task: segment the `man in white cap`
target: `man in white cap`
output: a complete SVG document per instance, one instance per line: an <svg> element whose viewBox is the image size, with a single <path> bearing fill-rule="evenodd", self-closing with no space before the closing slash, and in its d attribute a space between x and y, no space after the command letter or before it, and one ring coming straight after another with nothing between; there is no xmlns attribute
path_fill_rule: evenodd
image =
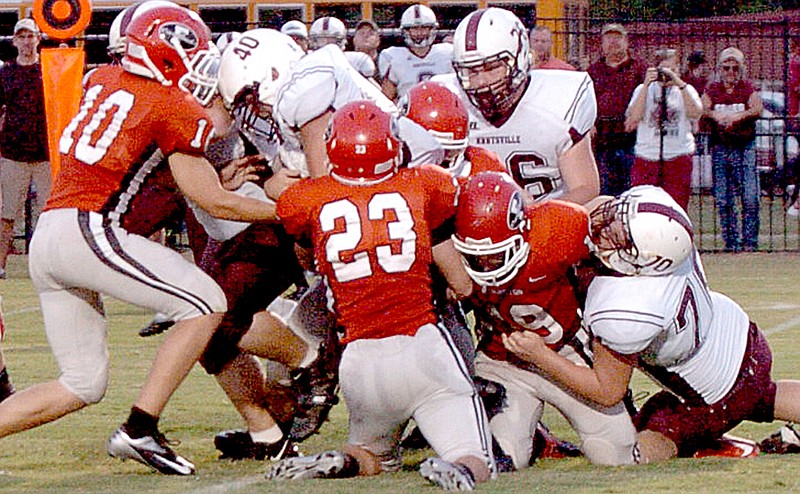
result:
<svg viewBox="0 0 800 494"><path fill-rule="evenodd" d="M18 21L15 26L12 42L18 53L17 57L0 68L0 107L5 107L5 117L0 133L0 188L2 192L2 220L0 224L0 278L5 278L6 260L12 245L15 220L21 217L30 185L34 184L37 199L34 205L34 218L37 217L50 193L51 182L46 131L42 75L38 51L40 32L34 21L28 17Z"/></svg>
<svg viewBox="0 0 800 494"><path fill-rule="evenodd" d="M305 52L307 52L309 48L308 29L304 23L298 20L290 20L283 24L280 30L283 34L290 36L301 48Z"/></svg>

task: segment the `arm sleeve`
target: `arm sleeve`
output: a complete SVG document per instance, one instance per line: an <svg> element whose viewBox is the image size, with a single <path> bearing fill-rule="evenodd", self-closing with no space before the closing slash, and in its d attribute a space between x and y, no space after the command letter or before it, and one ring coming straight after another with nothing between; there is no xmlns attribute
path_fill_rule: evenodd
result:
<svg viewBox="0 0 800 494"><path fill-rule="evenodd" d="M279 115L281 120L291 128L298 129L321 115L331 108L337 91L337 86L333 69L326 66L319 66L306 69L295 75L281 91L278 97L275 110Z"/></svg>
<svg viewBox="0 0 800 494"><path fill-rule="evenodd" d="M203 107L191 100L181 97L173 100L169 108L161 109L168 113L169 117L161 119L163 130L157 134L156 141L163 154L167 156L177 152L197 156L204 156L210 140L214 135L214 126Z"/></svg>

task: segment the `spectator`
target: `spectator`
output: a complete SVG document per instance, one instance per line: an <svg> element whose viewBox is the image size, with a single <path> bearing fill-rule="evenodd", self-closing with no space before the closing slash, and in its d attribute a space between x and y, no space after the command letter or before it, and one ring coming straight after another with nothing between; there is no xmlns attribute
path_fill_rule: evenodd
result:
<svg viewBox="0 0 800 494"><path fill-rule="evenodd" d="M33 20L26 18L18 21L14 28L12 42L18 53L17 58L0 67L0 104L5 111L0 137L0 189L2 193L2 222L0 226L0 278L5 278L6 261L13 242L15 220L21 217L30 186L34 186L36 193L33 216L37 218L50 193L51 185L51 172L49 162L41 67L37 49L40 42L39 29Z"/></svg>
<svg viewBox="0 0 800 494"><path fill-rule="evenodd" d="M708 82L707 60L705 54L702 50L694 50L687 58L686 70L681 77L685 82L691 85L701 94L704 90Z"/></svg>
<svg viewBox="0 0 800 494"><path fill-rule="evenodd" d="M290 20L283 24L280 30L283 34L290 36L300 47L305 52L307 52L309 48L309 41L308 30L303 22L296 20Z"/></svg>
<svg viewBox="0 0 800 494"><path fill-rule="evenodd" d="M416 4L405 10L401 18L401 29L406 47L388 47L379 54L379 76L382 81L382 91L392 100L398 100L414 85L438 74L453 73L452 61L453 45L448 43L434 43L438 22L434 12L426 5Z"/></svg>
<svg viewBox="0 0 800 494"><path fill-rule="evenodd" d="M695 156L693 159L693 168L696 172L698 187L710 181L705 177L710 176L711 164L710 152L708 142L709 125L705 117L701 117L694 125L695 142L696 146ZM686 82L694 87L701 96L708 82L708 73L707 60L704 51L700 50L694 50L687 58L686 69L681 77Z"/></svg>
<svg viewBox="0 0 800 494"><path fill-rule="evenodd" d="M552 48L552 30L546 26L536 26L530 30L529 35L530 49L533 59L532 68L541 69L553 69L574 71L576 68L565 61L553 56L551 52Z"/></svg>
<svg viewBox="0 0 800 494"><path fill-rule="evenodd" d="M353 51L365 53L372 59L376 67L378 66L379 48L381 43L380 30L376 23L369 19L362 19L356 26L353 38Z"/></svg>
<svg viewBox="0 0 800 494"><path fill-rule="evenodd" d="M602 55L600 59L591 64L587 70L594 82L598 111L594 140L601 194L616 195L630 187L630 173L633 163L633 148L636 136L625 131L624 125L626 109L634 89L643 82L647 67L644 62L632 56L629 50L628 32L621 24L606 24L602 29Z"/></svg>
<svg viewBox="0 0 800 494"><path fill-rule="evenodd" d="M676 50L672 49L657 50L657 66L648 68L645 77L645 81L635 89L626 114L625 131L636 131L635 158L631 173L631 185L656 185L666 190L685 210L688 206L691 185L692 157L695 151L693 124L702 115L702 102L695 88L682 80L678 74L679 60Z"/></svg>
<svg viewBox="0 0 800 494"><path fill-rule="evenodd" d="M728 47L719 54L718 69L719 80L709 83L702 97L705 115L710 118L713 174L714 180L713 188L726 252L757 251L760 222L760 189L755 157L756 120L760 117L763 106L759 93L755 86L745 78L745 64L743 52L734 47ZM741 199L742 219L741 232L738 223L736 205L736 196Z"/></svg>

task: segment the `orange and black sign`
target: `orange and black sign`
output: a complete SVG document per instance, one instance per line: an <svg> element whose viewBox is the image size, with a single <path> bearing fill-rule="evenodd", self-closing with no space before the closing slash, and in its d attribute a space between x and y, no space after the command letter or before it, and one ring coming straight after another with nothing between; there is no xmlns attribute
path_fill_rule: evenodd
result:
<svg viewBox="0 0 800 494"><path fill-rule="evenodd" d="M83 31L89 25L91 14L91 5L90 0L35 0L33 7L33 17L40 29L52 39L67 40L74 37Z"/></svg>

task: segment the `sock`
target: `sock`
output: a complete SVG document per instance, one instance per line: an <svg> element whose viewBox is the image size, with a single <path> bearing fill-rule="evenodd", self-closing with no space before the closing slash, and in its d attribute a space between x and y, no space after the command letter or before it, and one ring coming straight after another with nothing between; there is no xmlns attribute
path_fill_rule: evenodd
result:
<svg viewBox="0 0 800 494"><path fill-rule="evenodd" d="M309 344L306 355L300 363L298 367L305 369L310 365L317 359L318 355L318 347L313 347Z"/></svg>
<svg viewBox="0 0 800 494"><path fill-rule="evenodd" d="M155 417L136 406L132 407L130 415L124 425L126 431L131 438L140 438L149 435L158 431L158 417Z"/></svg>
<svg viewBox="0 0 800 494"><path fill-rule="evenodd" d="M15 388L12 383L9 375L5 366L0 373L0 403L15 392Z"/></svg>
<svg viewBox="0 0 800 494"><path fill-rule="evenodd" d="M279 442L283 437L283 432L277 424L272 427L262 431L257 432L249 431L251 438L254 442L263 443L273 444Z"/></svg>

